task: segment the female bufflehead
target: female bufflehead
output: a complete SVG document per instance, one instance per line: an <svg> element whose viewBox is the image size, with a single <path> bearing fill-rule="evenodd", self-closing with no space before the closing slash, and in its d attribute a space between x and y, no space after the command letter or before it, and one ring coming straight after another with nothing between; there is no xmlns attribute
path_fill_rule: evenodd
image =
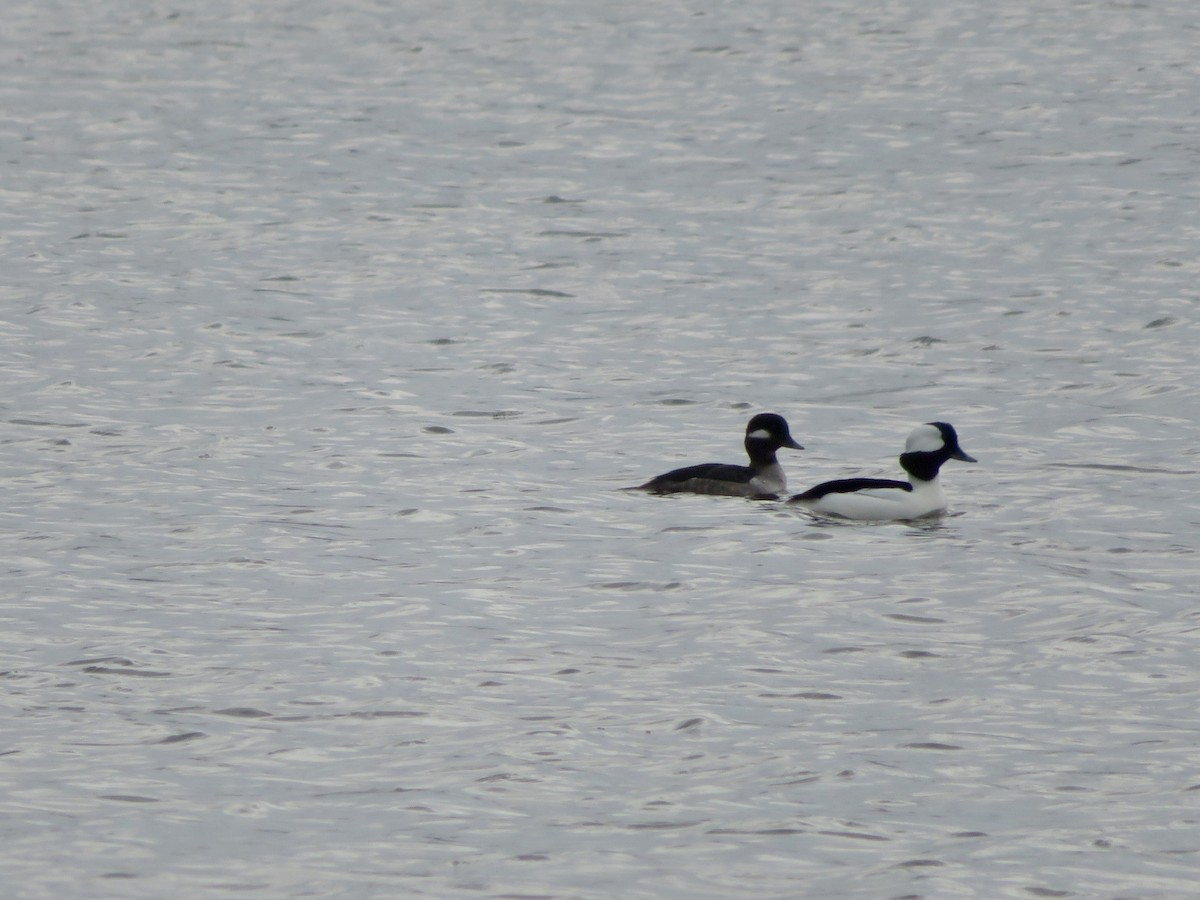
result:
<svg viewBox="0 0 1200 900"><path fill-rule="evenodd" d="M786 477L776 458L778 448L804 449L790 434L788 424L782 416L767 413L755 415L746 426L745 448L750 460L750 466L710 463L677 469L656 477L638 488L659 493L691 492L695 493L747 497L757 499L775 499L786 490Z"/></svg>
<svg viewBox="0 0 1200 900"><path fill-rule="evenodd" d="M856 478L829 481L789 498L788 503L797 504L818 513L858 520L909 520L944 511L947 500L938 479L939 469L946 460L953 459L973 463L978 461L961 449L955 429L944 421L920 425L911 432L899 461L911 479L907 482L886 479Z"/></svg>

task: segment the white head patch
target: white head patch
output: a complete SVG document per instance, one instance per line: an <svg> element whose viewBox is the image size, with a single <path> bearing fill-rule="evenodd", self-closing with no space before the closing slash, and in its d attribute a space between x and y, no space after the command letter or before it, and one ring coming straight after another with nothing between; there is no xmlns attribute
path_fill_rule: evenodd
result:
<svg viewBox="0 0 1200 900"><path fill-rule="evenodd" d="M745 438L750 439L761 440L764 439L769 439L773 436L765 429L758 429L747 434Z"/></svg>
<svg viewBox="0 0 1200 900"><path fill-rule="evenodd" d="M931 424L923 424L914 429L907 438L905 452L934 452L944 449L945 443L941 430Z"/></svg>

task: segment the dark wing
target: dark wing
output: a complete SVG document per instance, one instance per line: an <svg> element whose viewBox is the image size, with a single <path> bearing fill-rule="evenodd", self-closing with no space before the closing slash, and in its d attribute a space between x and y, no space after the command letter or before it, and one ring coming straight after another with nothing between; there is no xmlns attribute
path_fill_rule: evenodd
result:
<svg viewBox="0 0 1200 900"><path fill-rule="evenodd" d="M754 475L748 467L727 464L709 463L686 467L674 470L658 476L641 486L641 489L652 490L673 490L694 479L710 479L738 483L749 483Z"/></svg>
<svg viewBox="0 0 1200 900"><path fill-rule="evenodd" d="M885 479L863 478L852 478L829 481L818 485L800 494L791 496L788 501L814 501L833 493L847 493L877 489L896 489L906 491L912 491L912 486L909 482Z"/></svg>

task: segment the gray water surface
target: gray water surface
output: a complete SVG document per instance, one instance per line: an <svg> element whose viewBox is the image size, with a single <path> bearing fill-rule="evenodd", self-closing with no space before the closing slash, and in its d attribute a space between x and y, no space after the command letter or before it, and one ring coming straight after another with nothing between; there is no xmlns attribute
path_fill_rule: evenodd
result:
<svg viewBox="0 0 1200 900"><path fill-rule="evenodd" d="M13 5L1 40L0 441L4 452L0 877L13 897L1161 897L1194 895L1200 874L1200 559L1197 552L1200 353L1200 8L1191 2L699 3L456 2L149 5L102 2ZM819 521L783 504L619 491L678 464L739 460L745 420L768 409L787 416L806 452L783 451L792 488L854 474L893 476L905 435L919 421L951 420L980 466L946 465L950 513L925 524L851 525Z"/></svg>

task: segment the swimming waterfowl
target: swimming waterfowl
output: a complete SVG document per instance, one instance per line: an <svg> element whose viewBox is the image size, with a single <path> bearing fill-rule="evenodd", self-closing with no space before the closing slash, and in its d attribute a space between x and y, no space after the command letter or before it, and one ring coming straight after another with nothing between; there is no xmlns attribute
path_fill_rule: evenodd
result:
<svg viewBox="0 0 1200 900"><path fill-rule="evenodd" d="M770 412L753 416L747 425L744 443L750 462L749 466L714 463L701 464L673 470L658 476L638 487L640 489L662 494L682 492L766 499L776 499L787 490L785 473L775 457L779 448L805 449L791 437L787 421L781 416Z"/></svg>
<svg viewBox="0 0 1200 900"><path fill-rule="evenodd" d="M851 519L877 521L914 519L939 513L947 507L946 498L938 477L942 464L951 459L972 463L978 461L960 448L957 432L949 423L932 422L918 426L908 436L904 451L899 458L900 466L910 475L909 482L872 478L852 478L825 482L789 498L787 502L826 515Z"/></svg>

